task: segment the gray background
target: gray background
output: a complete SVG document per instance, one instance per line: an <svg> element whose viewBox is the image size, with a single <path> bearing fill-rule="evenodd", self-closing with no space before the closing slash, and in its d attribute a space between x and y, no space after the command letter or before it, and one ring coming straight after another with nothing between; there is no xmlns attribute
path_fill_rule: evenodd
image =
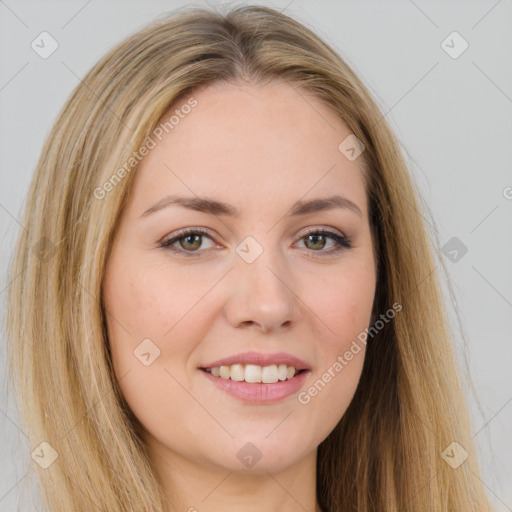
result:
<svg viewBox="0 0 512 512"><path fill-rule="evenodd" d="M462 363L466 356L477 395L468 391L474 437L479 451L484 481L496 511L512 511L512 371L512 347L509 323L512 318L512 187L512 131L512 0L450 1L403 0L380 2L285 0L265 3L298 18L334 46L365 82L407 150L410 168L432 215L425 217L442 248L454 236L469 249L456 263L440 252L454 289L465 334L457 337L457 353ZM5 291L9 284L5 272L20 225L18 220L37 157L59 109L79 80L112 45L165 12L189 3L180 1L44 1L0 0L0 256L1 260L0 291L1 321L5 315ZM3 378L0 407L0 511L13 511L20 495L24 511L40 510L30 500L31 492L26 472L34 446L28 447L5 376L5 345L3 336L0 346L0 374ZM31 43L42 31L48 31L60 46L48 59L42 59L31 47ZM469 43L469 48L455 60L446 53L440 44L455 30ZM456 51L462 46L447 39Z"/></svg>

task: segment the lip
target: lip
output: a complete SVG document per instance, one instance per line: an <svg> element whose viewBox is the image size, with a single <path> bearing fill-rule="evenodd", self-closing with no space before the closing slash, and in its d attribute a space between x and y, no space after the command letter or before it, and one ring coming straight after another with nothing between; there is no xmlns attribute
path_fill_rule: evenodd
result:
<svg viewBox="0 0 512 512"><path fill-rule="evenodd" d="M311 370L311 367L304 361L290 354L282 352L265 354L259 352L251 351L234 355L200 366L201 369L224 366L230 366L234 364L252 364L264 366L284 364L295 367L298 370Z"/></svg>
<svg viewBox="0 0 512 512"><path fill-rule="evenodd" d="M234 381L214 376L205 370L201 370L202 374L221 390L238 399L247 403L258 405L263 405L275 403L297 393L303 385L307 376L311 373L310 370L303 371L295 376L291 379L270 384L258 383L248 383L244 381Z"/></svg>

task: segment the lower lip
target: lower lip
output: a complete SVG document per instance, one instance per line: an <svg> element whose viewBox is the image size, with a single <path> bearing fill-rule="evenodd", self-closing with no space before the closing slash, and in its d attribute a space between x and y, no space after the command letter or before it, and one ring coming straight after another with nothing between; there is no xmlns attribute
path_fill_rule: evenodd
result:
<svg viewBox="0 0 512 512"><path fill-rule="evenodd" d="M299 374L291 379L270 384L258 383L248 383L244 381L235 381L214 376L204 370L200 370L210 381L220 389L233 396L245 402L262 405L278 402L298 392L302 386L310 371L309 370L303 371Z"/></svg>

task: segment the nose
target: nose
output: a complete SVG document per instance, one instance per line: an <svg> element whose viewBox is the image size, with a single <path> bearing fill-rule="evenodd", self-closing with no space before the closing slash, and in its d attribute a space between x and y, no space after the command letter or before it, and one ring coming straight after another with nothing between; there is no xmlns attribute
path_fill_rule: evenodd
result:
<svg viewBox="0 0 512 512"><path fill-rule="evenodd" d="M253 262L249 263L241 258L237 258L234 268L230 275L230 285L229 296L225 308L227 318L231 325L238 328L242 327L259 330L264 333L289 328L297 319L299 313L297 301L298 299L293 289L293 279L290 271L283 259L277 256L276 251L266 250Z"/></svg>

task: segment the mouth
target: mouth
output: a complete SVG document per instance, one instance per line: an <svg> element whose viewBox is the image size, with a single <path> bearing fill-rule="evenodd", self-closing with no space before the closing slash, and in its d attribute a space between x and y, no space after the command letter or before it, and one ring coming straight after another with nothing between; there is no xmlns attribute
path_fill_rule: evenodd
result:
<svg viewBox="0 0 512 512"><path fill-rule="evenodd" d="M312 370L307 362L292 355L284 352L272 353L265 353L254 351L249 351L232 355L212 362L200 365L198 369L214 387L247 404L260 405L275 404L296 394L305 384Z"/></svg>
<svg viewBox="0 0 512 512"><path fill-rule="evenodd" d="M263 366L255 364L245 364L235 363L237 364L215 366L207 368L200 368L201 370L210 374L214 377L225 380L229 380L239 382L244 382L252 384L273 384L291 380L301 374L310 370L297 368L286 364L275 364Z"/></svg>

